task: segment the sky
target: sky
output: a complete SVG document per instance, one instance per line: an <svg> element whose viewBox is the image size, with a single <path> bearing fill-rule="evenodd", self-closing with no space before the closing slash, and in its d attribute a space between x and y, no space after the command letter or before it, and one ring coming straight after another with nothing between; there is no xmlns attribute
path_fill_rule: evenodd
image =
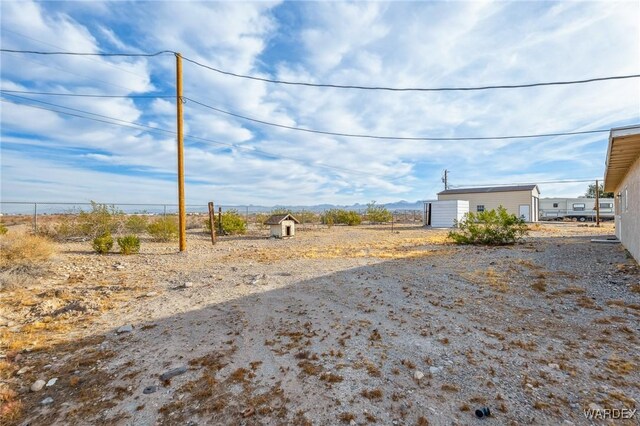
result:
<svg viewBox="0 0 640 426"><path fill-rule="evenodd" d="M218 73L184 60L183 65L186 192L187 204L288 205L343 204L431 199L444 188L440 178L446 168L452 187L488 184L539 183L543 197L583 195L588 182L552 184L546 181L594 179L603 177L608 133L529 139L466 141L426 141L386 140L325 135L270 126L215 111L198 104L279 125L330 132L405 137L486 137L604 129L640 123L640 78L582 84L501 90L436 92L358 90L276 84ZM228 72L275 80L324 84L423 88L476 86L574 80L640 73L640 2L624 2L460 2L61 2L1 1L0 45L4 49L101 53L151 53L168 50L180 52L183 57ZM176 85L176 57L170 53L151 57L51 56L0 53L0 86L3 90L128 96L119 98L68 97L3 92L0 105L2 201L142 203L177 203Z"/></svg>

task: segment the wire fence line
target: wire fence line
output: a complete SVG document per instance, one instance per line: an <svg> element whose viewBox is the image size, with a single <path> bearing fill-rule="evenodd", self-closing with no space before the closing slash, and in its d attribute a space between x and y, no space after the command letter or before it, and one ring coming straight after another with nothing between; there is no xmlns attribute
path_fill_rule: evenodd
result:
<svg viewBox="0 0 640 426"><path fill-rule="evenodd" d="M178 214L178 204L170 203L117 203L63 202L13 201L0 201L0 215L4 221L10 218L18 220L22 223L30 222L33 228L37 233L39 221L45 218L63 215L77 215L83 212L89 212L94 205L106 206L126 215L141 215L165 217ZM331 209L295 207L291 208L283 206L268 207L249 205L214 205L216 214L234 211L243 216L247 224L261 224L270 214L286 210L291 211L302 224L318 224L322 222L322 216ZM408 209L389 209L392 216L392 223L402 223L409 224L422 222L422 210ZM186 204L186 216L208 216L208 204ZM366 221L366 207L352 207L334 206L337 208L356 211Z"/></svg>

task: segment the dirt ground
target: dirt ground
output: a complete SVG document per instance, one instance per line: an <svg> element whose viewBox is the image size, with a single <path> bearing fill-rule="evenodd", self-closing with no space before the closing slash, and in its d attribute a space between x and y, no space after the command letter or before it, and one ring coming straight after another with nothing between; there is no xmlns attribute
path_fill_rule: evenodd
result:
<svg viewBox="0 0 640 426"><path fill-rule="evenodd" d="M591 243L590 238L614 233L610 224L597 228L565 223L535 225L523 244L493 248L451 245L444 231L411 226L374 226L301 229L293 240L265 239L266 231L249 236L220 238L214 247L204 233L190 230L187 254L176 253L176 244L143 242L141 255L93 255L88 242L63 243L48 269L19 288L0 292L0 336L3 345L1 381L16 390L23 405L22 415L12 423L26 425L88 425L347 424L420 425L529 424L568 425L605 424L584 418L584 408L640 409L640 270L620 245ZM58 380L38 392L29 391L35 380ZM490 419L477 419L473 413L484 406L492 410ZM611 424L639 424L640 413L633 418Z"/></svg>

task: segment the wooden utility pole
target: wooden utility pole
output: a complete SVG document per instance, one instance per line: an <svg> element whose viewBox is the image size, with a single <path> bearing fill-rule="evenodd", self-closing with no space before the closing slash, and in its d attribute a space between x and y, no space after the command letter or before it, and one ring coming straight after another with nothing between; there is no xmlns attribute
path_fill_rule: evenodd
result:
<svg viewBox="0 0 640 426"><path fill-rule="evenodd" d="M216 241L215 220L215 214L214 203L209 201L208 205L209 217L209 221L211 232L211 236L212 244L214 244L215 246Z"/></svg>
<svg viewBox="0 0 640 426"><path fill-rule="evenodd" d="M599 196L599 182L597 179L595 182L595 198L596 218L596 226L600 226L600 217Z"/></svg>
<svg viewBox="0 0 640 426"><path fill-rule="evenodd" d="M177 116L177 149L178 171L178 193L179 215L179 248L180 252L186 251L186 215L185 200L184 177L184 150L183 127L183 101L182 70L182 59L180 53L176 53L176 94Z"/></svg>
<svg viewBox="0 0 640 426"><path fill-rule="evenodd" d="M444 189L447 190L448 190L448 170L446 169L445 168L444 173L442 180L444 184Z"/></svg>

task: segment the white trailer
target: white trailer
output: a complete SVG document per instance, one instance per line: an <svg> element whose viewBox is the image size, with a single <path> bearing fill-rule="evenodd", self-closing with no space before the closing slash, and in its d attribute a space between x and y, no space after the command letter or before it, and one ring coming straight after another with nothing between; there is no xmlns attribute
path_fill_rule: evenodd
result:
<svg viewBox="0 0 640 426"><path fill-rule="evenodd" d="M461 221L469 211L469 201L461 200L428 200L424 202L423 213L423 225L435 228L449 228L454 227L457 221Z"/></svg>
<svg viewBox="0 0 640 426"><path fill-rule="evenodd" d="M557 220L570 219L582 222L589 220L595 221L596 215L596 207L594 198L540 198L540 220ZM610 198L599 198L600 210L600 220L613 220L614 216L614 199Z"/></svg>

